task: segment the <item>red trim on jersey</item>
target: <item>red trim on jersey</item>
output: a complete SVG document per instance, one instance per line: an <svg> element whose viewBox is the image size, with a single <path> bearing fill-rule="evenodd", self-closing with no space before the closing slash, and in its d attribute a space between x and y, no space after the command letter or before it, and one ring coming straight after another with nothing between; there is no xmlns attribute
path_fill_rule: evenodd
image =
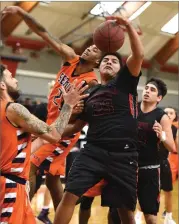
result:
<svg viewBox="0 0 179 224"><path fill-rule="evenodd" d="M131 94L129 94L129 100L130 110L133 117L134 117L134 104L133 95Z"/></svg>

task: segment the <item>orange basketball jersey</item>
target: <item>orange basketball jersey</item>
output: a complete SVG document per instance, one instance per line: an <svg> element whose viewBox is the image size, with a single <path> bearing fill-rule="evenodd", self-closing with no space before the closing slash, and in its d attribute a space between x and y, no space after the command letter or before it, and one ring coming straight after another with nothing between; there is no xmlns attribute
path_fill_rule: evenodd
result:
<svg viewBox="0 0 179 224"><path fill-rule="evenodd" d="M57 144L49 144L41 146L36 152L32 154L31 158L31 162L42 169L54 175L64 175L65 166L64 166L66 158L72 148L78 140L80 135L80 131L72 136L64 138ZM50 124L54 122L58 117L63 104L63 99L61 89L62 84L67 91L69 89L72 82L76 79L78 80L78 83L84 81L88 84L91 80L98 80L95 74L93 71L84 73L77 76L73 75L77 66L80 61L80 57L78 56L71 60L65 63L57 75L56 81L52 91L49 98L48 107L47 123Z"/></svg>
<svg viewBox="0 0 179 224"><path fill-rule="evenodd" d="M0 105L1 110L0 114L1 130L1 139L0 160L0 167L1 175L5 174L9 174L17 176L23 178L27 180L29 176L30 162L31 139L29 133L23 132L21 129L14 126L9 122L6 116L6 109L10 102L4 101L1 100Z"/></svg>
<svg viewBox="0 0 179 224"><path fill-rule="evenodd" d="M62 93L60 87L62 86L64 87L66 91L70 88L71 83L76 79L78 80L78 84L79 83L82 81L86 81L86 83L88 83L93 80L97 80L97 78L94 72L93 71L82 74L78 75L80 76L75 76L74 73L76 68L80 61L80 57L78 56L75 57L75 58L67 62L65 62L63 66L57 75L56 81L54 86L51 92L49 99L48 106L48 110L47 123L50 124L54 122L57 118L58 117L63 104L63 100Z"/></svg>
<svg viewBox="0 0 179 224"><path fill-rule="evenodd" d="M172 174L172 181L175 182L178 176L178 162L179 164L178 159L178 153L177 154L173 153L170 153L168 158L169 160L171 170ZM178 128L178 121L174 122L173 121L173 125L177 128ZM178 152L178 148L177 151Z"/></svg>
<svg viewBox="0 0 179 224"><path fill-rule="evenodd" d="M178 127L178 121L176 121L172 123L177 129Z"/></svg>

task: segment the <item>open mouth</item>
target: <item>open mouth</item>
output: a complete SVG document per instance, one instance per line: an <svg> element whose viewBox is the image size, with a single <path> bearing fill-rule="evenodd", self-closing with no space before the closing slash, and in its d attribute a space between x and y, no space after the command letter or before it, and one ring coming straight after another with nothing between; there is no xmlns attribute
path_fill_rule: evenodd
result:
<svg viewBox="0 0 179 224"><path fill-rule="evenodd" d="M109 69L111 70L113 69L109 66L105 66L105 69Z"/></svg>
<svg viewBox="0 0 179 224"><path fill-rule="evenodd" d="M149 98L149 95L145 94L144 97L145 98Z"/></svg>

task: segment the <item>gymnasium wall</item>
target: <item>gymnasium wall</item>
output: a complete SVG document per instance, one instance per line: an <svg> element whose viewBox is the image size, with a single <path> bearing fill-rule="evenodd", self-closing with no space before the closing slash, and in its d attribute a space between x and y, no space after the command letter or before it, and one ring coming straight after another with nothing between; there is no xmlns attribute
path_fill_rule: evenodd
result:
<svg viewBox="0 0 179 224"><path fill-rule="evenodd" d="M31 51L25 50L24 51L23 55L28 57L28 63L19 63L18 68L16 72L16 76L19 82L19 85L24 95L34 97L46 101L46 97L48 92L47 86L50 81L55 79L57 72L58 72L62 62L60 56L44 51L40 52L40 58L31 58L29 55ZM168 88L168 93L162 101L160 105L162 106L166 106L170 105L178 109L178 76L175 74L160 72L155 76L160 78L167 84ZM142 68L142 76L140 80L138 89L139 95L139 101L141 98L142 88L143 88L147 78L147 70ZM6 48L2 49L1 53L4 54L9 55L13 54L10 48L6 47ZM98 76L100 80L100 78L98 70L95 70Z"/></svg>
<svg viewBox="0 0 179 224"><path fill-rule="evenodd" d="M34 58L30 57L30 53L33 51L23 49L23 53L22 56L24 56L28 58L28 62L26 63L19 63L18 67L19 69L37 71L49 73L54 73L58 72L61 61L61 57L56 55L55 53L48 53L46 48L43 50L38 52L40 56L39 58ZM12 48L8 47L4 47L0 52L4 55L12 55Z"/></svg>

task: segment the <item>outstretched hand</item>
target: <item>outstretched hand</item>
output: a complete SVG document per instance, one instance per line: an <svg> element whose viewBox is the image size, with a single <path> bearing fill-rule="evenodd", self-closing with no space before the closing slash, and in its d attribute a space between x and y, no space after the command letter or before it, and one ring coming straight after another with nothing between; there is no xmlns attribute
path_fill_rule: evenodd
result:
<svg viewBox="0 0 179 224"><path fill-rule="evenodd" d="M1 21L2 21L5 16L6 18L6 15L10 15L17 14L20 9L20 7L16 6L9 6L5 7L0 13L0 15Z"/></svg>
<svg viewBox="0 0 179 224"><path fill-rule="evenodd" d="M14 14L18 13L18 12L20 9L20 7L16 6L8 6L4 8L1 13L3 14L1 15Z"/></svg>
<svg viewBox="0 0 179 224"><path fill-rule="evenodd" d="M106 20L116 20L116 23L120 25L127 26L129 25L129 20L127 18L120 16L108 16L107 15Z"/></svg>
<svg viewBox="0 0 179 224"><path fill-rule="evenodd" d="M88 89L89 86L87 85L86 84L83 88L83 86L85 82L86 81L83 81L79 84L77 84L77 80L74 80L69 91L67 93L63 86L61 88L64 100L65 103L68 104L73 107L80 101L85 98L89 96L89 94L83 94L84 91Z"/></svg>

